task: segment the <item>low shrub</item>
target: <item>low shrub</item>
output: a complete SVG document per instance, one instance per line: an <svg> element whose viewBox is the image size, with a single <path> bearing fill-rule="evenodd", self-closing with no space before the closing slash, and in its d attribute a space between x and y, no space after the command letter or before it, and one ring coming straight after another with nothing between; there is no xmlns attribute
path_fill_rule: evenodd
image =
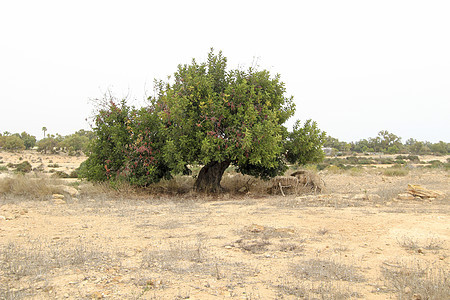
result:
<svg viewBox="0 0 450 300"><path fill-rule="evenodd" d="M387 168L383 170L383 175L388 176L404 176L408 175L409 171L408 169L396 166L388 168Z"/></svg>
<svg viewBox="0 0 450 300"><path fill-rule="evenodd" d="M31 172L32 168L32 165L27 161L22 161L24 162L14 165L15 171L21 173L27 173Z"/></svg>

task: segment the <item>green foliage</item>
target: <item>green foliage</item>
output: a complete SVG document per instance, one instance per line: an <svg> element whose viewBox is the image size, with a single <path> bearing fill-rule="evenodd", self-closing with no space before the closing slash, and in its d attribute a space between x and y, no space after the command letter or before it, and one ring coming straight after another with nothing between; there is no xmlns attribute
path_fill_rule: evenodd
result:
<svg viewBox="0 0 450 300"><path fill-rule="evenodd" d="M144 186L164 178L169 178L171 173L187 173L190 165L204 165L197 178L196 187L217 191L223 172L231 163L238 172L264 178L269 178L283 173L286 169L285 145L289 146L290 159L300 163L319 161L323 156L321 149L325 136L317 127L316 123L308 120L302 128L297 121L293 134L289 134L283 123L295 112L292 98L285 97L285 89L279 75L271 76L267 70L227 70L227 60L220 51L217 55L211 49L206 62L199 64L194 59L190 65L179 65L171 82L155 82L156 96L149 99L149 107L138 109L127 106L124 99L118 106L112 97L105 97L102 107L97 114L93 128L95 139L90 143L89 158L81 165L79 175L95 181L112 180L124 180L136 185ZM206 185L199 184L201 178L205 179Z"/></svg>
<svg viewBox="0 0 450 300"><path fill-rule="evenodd" d="M93 130L95 137L89 145L89 158L80 166L79 175L93 181L118 180L125 180L137 185L144 186L158 181L162 178L170 178L170 173L162 157L161 151L164 139L160 127L160 121L152 108L143 108L139 110L126 105L126 101L122 100L117 106L113 98L107 99L105 97L103 106L97 114Z"/></svg>
<svg viewBox="0 0 450 300"><path fill-rule="evenodd" d="M88 147L90 142L94 137L94 133L90 131L86 131L82 129L72 134L64 137L61 143L61 148L68 152L69 155L79 155L82 153L88 153Z"/></svg>
<svg viewBox="0 0 450 300"><path fill-rule="evenodd" d="M14 165L15 171L21 173L26 173L31 172L32 168L32 166L28 161L24 161L22 162Z"/></svg>
<svg viewBox="0 0 450 300"><path fill-rule="evenodd" d="M326 133L322 131L317 127L317 123L311 120L307 120L302 128L301 126L301 122L297 120L294 126L293 131L289 133L285 147L287 151L286 157L289 162L293 164L297 163L301 165L304 165L308 163L317 163L323 160L324 156L324 152L321 150L326 138Z"/></svg>
<svg viewBox="0 0 450 300"><path fill-rule="evenodd" d="M38 151L41 152L47 153L48 152L53 153L57 153L60 147L59 142L59 140L53 136L49 136L46 138L42 139L37 142Z"/></svg>
<svg viewBox="0 0 450 300"><path fill-rule="evenodd" d="M14 135L8 135L0 136L0 147L6 150L15 151L26 149L23 141L20 137L20 136L16 134Z"/></svg>
<svg viewBox="0 0 450 300"><path fill-rule="evenodd" d="M438 154L445 155L449 153L450 148L450 144L442 141L439 142L431 145L430 148L433 153Z"/></svg>
<svg viewBox="0 0 450 300"><path fill-rule="evenodd" d="M20 136L20 137L24 143L25 149L29 149L33 148L36 144L36 137L29 134L25 132L22 132Z"/></svg>
<svg viewBox="0 0 450 300"><path fill-rule="evenodd" d="M182 172L188 164L198 163L204 165L213 162L221 162L228 161L241 171L249 174L262 176L284 168L282 159L279 158L283 152L283 140L288 132L282 124L295 112L292 98L286 98L284 85L279 76L271 77L268 71L246 70L226 70L226 59L221 52L217 55L210 51L207 62L199 64L194 60L191 65L179 66L175 75L173 84L158 82L158 95L154 100L159 115L163 122L165 135L168 139L164 148L165 158L171 168L178 173Z"/></svg>

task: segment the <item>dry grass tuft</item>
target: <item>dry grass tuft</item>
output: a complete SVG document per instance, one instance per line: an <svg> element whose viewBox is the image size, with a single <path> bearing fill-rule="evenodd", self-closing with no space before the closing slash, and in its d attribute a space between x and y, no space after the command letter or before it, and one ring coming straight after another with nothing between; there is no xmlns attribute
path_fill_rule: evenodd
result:
<svg viewBox="0 0 450 300"><path fill-rule="evenodd" d="M19 196L34 199L42 199L46 198L54 193L62 193L61 187L56 186L57 182L53 180L45 178L34 177L30 177L23 175L16 175L13 177L8 177L0 179L0 193L7 195L14 196Z"/></svg>
<svg viewBox="0 0 450 300"><path fill-rule="evenodd" d="M388 287L396 293L399 299L447 299L450 294L450 282L448 268L437 264L416 261L404 262L386 263L382 268L382 273Z"/></svg>
<svg viewBox="0 0 450 300"><path fill-rule="evenodd" d="M349 266L335 261L331 259L327 260L315 259L309 259L298 264L292 265L292 272L299 277L311 280L336 280L354 282L363 282L366 280L353 266Z"/></svg>

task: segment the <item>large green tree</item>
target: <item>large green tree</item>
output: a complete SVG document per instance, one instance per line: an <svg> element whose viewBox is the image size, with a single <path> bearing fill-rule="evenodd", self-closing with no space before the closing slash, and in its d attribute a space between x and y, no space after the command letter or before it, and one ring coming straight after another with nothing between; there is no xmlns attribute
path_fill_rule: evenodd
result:
<svg viewBox="0 0 450 300"><path fill-rule="evenodd" d="M266 179L284 173L287 161L302 164L320 159L325 134L318 129L315 122L307 121L302 128L298 122L290 134L283 124L294 114L294 105L291 97L286 97L284 85L279 75L273 76L266 70L258 70L251 68L247 70L236 69L232 70L227 69L227 60L220 51L217 55L212 49L206 62L198 63L194 60L189 65L180 65L172 78L167 82L155 82L156 94L149 98L149 106L141 109L127 106L125 101L118 103L113 99L105 99L94 121L93 132L95 136L91 144L88 160L84 163L81 171L82 175L92 180L112 180L123 178L134 184L147 185L177 173L189 173L191 165L202 165L194 186L195 190L205 192L218 192L222 190L220 183L224 172L231 164L239 172Z"/></svg>
<svg viewBox="0 0 450 300"><path fill-rule="evenodd" d="M249 70L227 70L227 60L220 51L217 55L211 50L205 63L197 63L194 59L190 65L180 65L174 75L174 83L158 83L158 95L152 100L163 123L163 128L167 141L163 151L166 162L174 172L182 172L192 163L203 165L195 183L196 191L216 192L221 190L220 181L225 170L231 165L236 166L241 172L263 177L270 170L284 170L281 158L283 151L283 141L287 135L287 129L282 125L294 112L294 105L291 97L286 97L284 85L278 75L271 77L268 71Z"/></svg>

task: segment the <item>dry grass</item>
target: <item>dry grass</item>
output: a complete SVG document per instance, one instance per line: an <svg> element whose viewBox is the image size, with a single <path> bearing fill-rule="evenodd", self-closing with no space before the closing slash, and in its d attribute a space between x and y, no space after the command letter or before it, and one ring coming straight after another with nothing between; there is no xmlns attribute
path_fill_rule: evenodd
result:
<svg viewBox="0 0 450 300"><path fill-rule="evenodd" d="M23 175L16 175L13 177L8 177L0 179L0 193L5 195L12 196L17 196L24 197L28 199L44 199L49 197L54 193L61 193L63 192L60 187L56 187L60 182L51 179L40 177L31 177Z"/></svg>
<svg viewBox="0 0 450 300"><path fill-rule="evenodd" d="M401 167L391 167L383 170L383 174L386 176L395 176L399 177L401 176L405 176L409 174L409 170L407 168Z"/></svg>
<svg viewBox="0 0 450 300"><path fill-rule="evenodd" d="M431 250L435 251L443 249L443 246L444 242L438 238L429 238L425 241L422 243L419 239L406 236L404 236L400 239L397 239L398 244L403 248L407 250L414 251L421 249Z"/></svg>
<svg viewBox="0 0 450 300"><path fill-rule="evenodd" d="M441 264L435 264L413 260L415 261L403 262L392 262L385 264L382 268L382 274L386 283L384 284L396 293L399 299L447 299L450 294L450 282L448 268Z"/></svg>
<svg viewBox="0 0 450 300"><path fill-rule="evenodd" d="M310 259L297 264L292 265L292 272L298 277L310 280L334 280L354 282L361 282L365 281L364 276L359 273L353 266L346 265L331 259L321 260L323 259Z"/></svg>

